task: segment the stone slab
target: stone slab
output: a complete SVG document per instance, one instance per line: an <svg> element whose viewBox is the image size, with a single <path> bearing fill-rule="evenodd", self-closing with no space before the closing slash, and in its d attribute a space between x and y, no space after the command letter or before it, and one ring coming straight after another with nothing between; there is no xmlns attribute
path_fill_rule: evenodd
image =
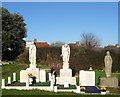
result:
<svg viewBox="0 0 120 97"><path fill-rule="evenodd" d="M26 70L27 74L32 73L32 75L36 77L36 82L39 82L40 78L38 77L40 77L39 72L39 68L27 68Z"/></svg>
<svg viewBox="0 0 120 97"><path fill-rule="evenodd" d="M110 78L102 77L104 78L100 78L100 86L109 87L118 87L118 78L114 77L108 77Z"/></svg>
<svg viewBox="0 0 120 97"><path fill-rule="evenodd" d="M21 70L20 73L20 83L26 82L27 79L27 75L26 70Z"/></svg>
<svg viewBox="0 0 120 97"><path fill-rule="evenodd" d="M46 82L46 71L44 69L40 69L40 82Z"/></svg>
<svg viewBox="0 0 120 97"><path fill-rule="evenodd" d="M76 85L76 77L56 77L57 82L56 80L57 83L56 84L64 85L65 82L67 82L72 85Z"/></svg>
<svg viewBox="0 0 120 97"><path fill-rule="evenodd" d="M40 77L39 72L39 68L28 68L25 70L21 70L20 73L20 81L21 83L26 82L26 81L28 78L28 74L30 73L34 76L36 77L36 82L39 82L40 79L38 78Z"/></svg>
<svg viewBox="0 0 120 97"><path fill-rule="evenodd" d="M79 84L82 86L95 86L95 71L88 71L80 70L79 75Z"/></svg>

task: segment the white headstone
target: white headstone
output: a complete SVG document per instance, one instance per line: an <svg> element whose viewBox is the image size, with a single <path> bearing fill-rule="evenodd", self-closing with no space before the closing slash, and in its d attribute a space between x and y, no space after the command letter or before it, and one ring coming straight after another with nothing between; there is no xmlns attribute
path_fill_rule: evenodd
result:
<svg viewBox="0 0 120 97"><path fill-rule="evenodd" d="M8 77L8 84L11 84L11 77Z"/></svg>
<svg viewBox="0 0 120 97"><path fill-rule="evenodd" d="M27 75L26 70L21 70L20 73L20 83L26 82L27 79Z"/></svg>
<svg viewBox="0 0 120 97"><path fill-rule="evenodd" d="M13 73L13 80L15 83L16 79L16 73Z"/></svg>
<svg viewBox="0 0 120 97"><path fill-rule="evenodd" d="M46 82L46 71L44 69L40 69L40 82Z"/></svg>
<svg viewBox="0 0 120 97"><path fill-rule="evenodd" d="M88 71L80 70L79 75L80 80L79 78L80 82L79 84L82 86L95 86L95 71Z"/></svg>
<svg viewBox="0 0 120 97"><path fill-rule="evenodd" d="M76 78L74 77L72 77L72 71L69 67L69 63L70 53L70 46L67 44L63 45L62 46L62 54L61 55L63 59L63 67L64 68L60 69L60 77L56 77L56 82L57 84L61 84L62 85L66 83L64 82L68 82L68 84L76 85ZM66 86L68 86L67 83Z"/></svg>
<svg viewBox="0 0 120 97"><path fill-rule="evenodd" d="M5 79L2 79L2 88L6 87L5 86Z"/></svg>
<svg viewBox="0 0 120 97"><path fill-rule="evenodd" d="M40 72L39 68L27 68L26 71L27 77L30 72L32 75L33 76L37 77L36 78L36 82L39 82L40 80Z"/></svg>

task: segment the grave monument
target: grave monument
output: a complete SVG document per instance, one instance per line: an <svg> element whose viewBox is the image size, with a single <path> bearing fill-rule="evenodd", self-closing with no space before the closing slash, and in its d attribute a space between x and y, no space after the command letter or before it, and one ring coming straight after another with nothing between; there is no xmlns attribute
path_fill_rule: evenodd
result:
<svg viewBox="0 0 120 97"><path fill-rule="evenodd" d="M87 71L83 70L80 70L79 75L79 84L82 86L95 86L95 71L91 70Z"/></svg>
<svg viewBox="0 0 120 97"><path fill-rule="evenodd" d="M56 77L56 81L57 79L56 83L59 84L64 85L66 87L70 87L68 86L69 84L76 85L76 78L74 77L72 77L72 71L69 67L69 63L70 53L70 46L68 44L64 44L63 46L62 44L62 52L61 56L63 60L63 67L64 68L60 69L60 77Z"/></svg>
<svg viewBox="0 0 120 97"><path fill-rule="evenodd" d="M35 42L31 42L31 44L29 46L29 55L30 67L25 70L21 70L20 73L20 82L26 82L26 81L29 77L29 75L31 75L35 77L36 77L36 82L39 82L40 80L40 75L39 71L40 73L39 68L36 68L36 47L34 43Z"/></svg>
<svg viewBox="0 0 120 97"><path fill-rule="evenodd" d="M109 51L108 52L107 50L106 55L104 59L105 67L105 71L106 77L104 77L100 78L100 86L109 87L118 87L118 78L114 77L111 77L112 65L112 58Z"/></svg>

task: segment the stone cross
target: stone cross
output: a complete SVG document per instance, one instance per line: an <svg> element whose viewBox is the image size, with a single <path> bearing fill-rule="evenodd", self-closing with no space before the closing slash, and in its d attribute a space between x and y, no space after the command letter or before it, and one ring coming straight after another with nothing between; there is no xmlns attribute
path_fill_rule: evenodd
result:
<svg viewBox="0 0 120 97"><path fill-rule="evenodd" d="M35 42L31 42L31 44L29 48L29 58L30 64L30 68L36 68L36 47L34 43Z"/></svg>
<svg viewBox="0 0 120 97"><path fill-rule="evenodd" d="M112 65L112 58L109 51L108 52L107 50L106 55L104 59L105 67L105 72L107 77L111 77Z"/></svg>
<svg viewBox="0 0 120 97"><path fill-rule="evenodd" d="M63 46L62 44L62 55L61 53L63 60L63 69L68 69L69 67L69 62L70 52L70 48L68 44L64 44Z"/></svg>

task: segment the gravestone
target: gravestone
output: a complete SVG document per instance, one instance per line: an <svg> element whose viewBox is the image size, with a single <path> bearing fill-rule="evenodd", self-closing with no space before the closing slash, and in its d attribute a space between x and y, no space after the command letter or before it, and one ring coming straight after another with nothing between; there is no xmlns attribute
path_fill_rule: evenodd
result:
<svg viewBox="0 0 120 97"><path fill-rule="evenodd" d="M29 55L30 67L25 70L21 70L20 73L20 82L26 82L27 78L28 78L28 74L30 74L31 73L33 77L36 77L36 82L39 82L40 80L40 73L39 68L36 68L36 47L34 43L35 42L31 42L31 44L29 46Z"/></svg>
<svg viewBox="0 0 120 97"><path fill-rule="evenodd" d="M79 84L82 86L95 86L95 71L88 71L80 70L79 75Z"/></svg>
<svg viewBox="0 0 120 97"><path fill-rule="evenodd" d="M74 77L72 77L72 71L69 67L69 62L70 52L70 48L68 44L66 44L62 46L62 54L61 54L63 61L63 67L64 68L60 69L60 77L56 77L56 81L57 79L56 84L58 84L64 85L66 83L74 85L76 85L76 78Z"/></svg>
<svg viewBox="0 0 120 97"><path fill-rule="evenodd" d="M26 70L21 70L20 73L20 83L22 83L26 82L27 78L27 75Z"/></svg>
<svg viewBox="0 0 120 97"><path fill-rule="evenodd" d="M46 82L46 71L44 69L40 69L40 82Z"/></svg>
<svg viewBox="0 0 120 97"><path fill-rule="evenodd" d="M111 72L112 74L111 70L112 72L112 56L111 58L110 53L108 50L106 53L105 59L104 57L105 69L106 77L104 77L100 78L100 86L109 87L118 87L118 78L115 77L111 77Z"/></svg>

